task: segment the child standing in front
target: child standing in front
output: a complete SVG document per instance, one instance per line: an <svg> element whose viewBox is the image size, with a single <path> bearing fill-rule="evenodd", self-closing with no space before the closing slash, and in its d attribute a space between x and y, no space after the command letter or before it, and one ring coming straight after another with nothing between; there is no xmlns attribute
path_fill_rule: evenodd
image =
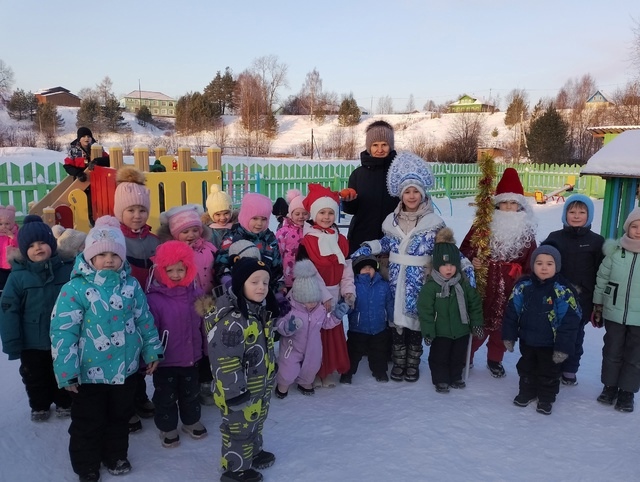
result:
<svg viewBox="0 0 640 482"><path fill-rule="evenodd" d="M438 232L432 256L432 268L430 276L420 292L418 299L418 314L425 343L430 348L428 360L433 385L438 393L448 393L450 388L461 389L467 387L462 375L471 333L481 338L483 321L481 299L476 291L461 274L460 253L453 238L453 232L448 228L443 228Z"/></svg>
<svg viewBox="0 0 640 482"><path fill-rule="evenodd" d="M0 329L3 351L9 356L9 360L20 359L21 364L19 369L27 394L31 411L31 420L37 422L49 419L51 403L55 404L57 417L68 417L70 412L71 398L65 390L58 389L53 370L52 352L54 357L60 346L51 344L49 333L51 314L60 289L69 280L72 264L63 262L57 254L57 245L50 227L43 222L39 216L28 215L18 233L19 249L11 248L12 270L8 278L0 303L2 314ZM75 313L65 313L67 323L73 323Z"/></svg>
<svg viewBox="0 0 640 482"><path fill-rule="evenodd" d="M562 216L563 229L551 233L542 244L551 244L559 250L562 260L562 267L561 274L570 281L576 290L582 313L582 318L576 341L575 352L562 363L562 384L571 386L577 384L577 373L583 352L584 330L586 325L593 310L593 295L596 283L596 275L604 256L602 252L604 238L590 230L594 214L594 205L589 197L581 194L573 194L565 203Z"/></svg>
<svg viewBox="0 0 640 482"><path fill-rule="evenodd" d="M367 356L370 369L377 382L389 382L387 373L390 338L389 323L393 322L393 298L388 281L384 280L380 274L378 260L373 256L363 256L353 260L353 269L355 277L356 300L354 309L348 314L349 328L347 335L347 346L350 362L350 370L341 377L340 382L350 384L354 375L363 356Z"/></svg>
<svg viewBox="0 0 640 482"><path fill-rule="evenodd" d="M288 295L291 305L291 311L275 323L281 336L279 344L278 368L275 393L278 398L286 398L290 385L297 382L297 389L304 395L314 395L313 382L320 368L322 361L322 352L321 329L330 329L340 324L349 307L343 302L337 304L333 312L328 312L323 303L324 293L317 270L310 260L301 260L295 264L293 272L295 279Z"/></svg>
<svg viewBox="0 0 640 482"><path fill-rule="evenodd" d="M182 430L196 440L206 436L207 431L200 421L201 412L199 398L199 372L201 363L209 363L203 358L207 350L202 317L196 312L196 304L203 295L202 289L198 288L195 282L198 270L195 261L194 251L185 243L178 241L169 241L159 246L153 259L154 266L147 291L147 298L150 310L161 338L165 341L164 358L162 363L153 375L153 380L155 389L153 397L155 408L154 422L160 431L161 444L165 447L174 447L179 444L178 425L178 413L183 424ZM209 397L213 400L209 387Z"/></svg>
<svg viewBox="0 0 640 482"><path fill-rule="evenodd" d="M391 164L387 177L387 187L390 194L401 198L398 206L385 220L382 227L385 236L380 240L368 241L351 256L389 254L389 280L394 298L394 308L392 334L392 357L393 365L390 376L391 380L398 381L416 382L419 378L419 366L423 352L421 332L417 309L417 300L419 293L431 269L431 257L437 232L445 226L444 222L434 211L433 204L427 190L434 186L434 177L427 163L415 154L405 152L398 155ZM474 272L470 262L461 256L461 266L473 287L475 283Z"/></svg>
<svg viewBox="0 0 640 482"><path fill-rule="evenodd" d="M305 222L309 219L309 214L303 206L304 197L299 190L294 189L287 191L287 199L289 202L287 216L283 218L282 225L276 232L276 237L282 260L285 287L289 290L294 282L293 270L299 246L303 236L303 229Z"/></svg>
<svg viewBox="0 0 640 482"><path fill-rule="evenodd" d="M15 207L10 205L6 206L0 206L0 294L1 294L11 270L11 266L7 258L7 248L14 247L14 248L18 247L17 239L18 227L15 221Z"/></svg>
<svg viewBox="0 0 640 482"><path fill-rule="evenodd" d="M95 481L100 479L99 469L102 462L111 475L121 475L132 470L128 457L128 423L135 394L136 382L132 375L138 371L140 357L147 363L147 374L153 373L164 352L150 313L144 293L137 280L131 276L129 264L126 260L126 245L118 221L109 215L98 219L86 238L84 252L77 256L70 281L64 285L57 299L51 323L51 342L54 348L54 368L58 386L74 393L71 415L69 450L72 468L82 481Z"/></svg>
<svg viewBox="0 0 640 482"><path fill-rule="evenodd" d="M126 244L126 259L129 263L131 274L142 287L146 287L149 272L152 265L151 258L160 242L157 236L151 233L151 228L147 223L151 204L149 191L144 185L145 178L143 173L130 166L125 166L117 171L116 179L117 185L114 197L114 215L120 223L121 230L124 235ZM153 417L154 411L153 403L149 399L146 392L145 373L144 367L141 367L140 373L132 375L137 382L137 387L135 399L135 412L130 421L130 429L132 433L143 429L139 416L146 418Z"/></svg>
<svg viewBox="0 0 640 482"><path fill-rule="evenodd" d="M509 299L502 326L502 340L507 351L513 352L515 342L519 339L521 357L516 366L520 378L518 395L512 400L516 406L525 407L537 399L537 412L550 415L559 390L561 369L561 364L574 352L581 316L580 307L568 281L559 274L562 266L560 252L551 245L540 245L531 256L531 275L525 275L515 284Z"/></svg>
<svg viewBox="0 0 640 482"><path fill-rule="evenodd" d="M634 408L634 395L640 388L640 310L640 298L635 294L640 283L640 269L637 268L640 251L640 208L636 207L628 216L623 226L625 232L618 242L606 241L604 247L605 257L597 273L597 282L593 297L594 309L593 318L595 327L605 327L604 344L602 351L601 381L604 387L597 400L606 405L612 405L616 400L615 409L622 412L632 412Z"/></svg>
<svg viewBox="0 0 640 482"><path fill-rule="evenodd" d="M211 237L211 243L219 250L223 240L233 225L232 220L232 199L226 192L222 190L220 185L216 184L212 184L206 202L207 212L211 222L207 226L212 230Z"/></svg>
<svg viewBox="0 0 640 482"><path fill-rule="evenodd" d="M250 482L262 480L262 475L256 470L271 466L275 460L274 454L263 450L262 431L268 412L275 376L274 333L273 320L279 316L278 305L270 288L270 273L266 264L256 258L246 257L237 260L232 267L230 292L216 300L216 309L205 316L205 324L208 334L209 354L214 381L214 398L221 411L222 455L221 464L224 471L221 477L221 482L245 481Z"/></svg>
<svg viewBox="0 0 640 482"><path fill-rule="evenodd" d="M310 214L310 224L305 224L304 235L297 255L298 259L310 259L317 269L328 290L332 294L331 307L335 306L342 298L352 308L355 302L355 290L351 260L347 259L349 244L346 237L340 233L335 221L339 208L339 199L338 194L318 184L309 184L308 193L303 202L303 206ZM338 372L341 376L349 371L350 365L343 325L341 324L333 328L321 330L322 344L322 365L318 374L319 379L315 382L316 386L335 387L334 373Z"/></svg>

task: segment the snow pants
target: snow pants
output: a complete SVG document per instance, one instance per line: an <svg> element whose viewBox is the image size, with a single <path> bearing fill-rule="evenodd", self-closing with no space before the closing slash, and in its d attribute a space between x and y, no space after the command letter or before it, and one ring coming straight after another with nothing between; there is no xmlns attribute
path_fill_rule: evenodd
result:
<svg viewBox="0 0 640 482"><path fill-rule="evenodd" d="M433 339L430 349L428 359L433 384L443 383L450 384L454 382L462 380L462 375L466 360L466 354L468 345L469 335L456 339L441 337L437 337Z"/></svg>
<svg viewBox="0 0 640 482"><path fill-rule="evenodd" d="M352 375L356 373L359 364L363 356L367 355L369 368L374 376L387 374L389 350L391 338L390 331L386 329L379 333L372 335L349 330L347 333L347 346L350 362L350 369L348 373Z"/></svg>
<svg viewBox="0 0 640 482"><path fill-rule="evenodd" d="M52 403L61 408L69 408L71 405L71 398L68 391L63 389L58 388L53 369L53 362L50 350L41 350L30 349L22 351L20 356L21 364L19 370L28 398L30 407L32 411L48 411Z"/></svg>
<svg viewBox="0 0 640 482"><path fill-rule="evenodd" d="M499 362L501 363L504 357L505 349L502 338L502 330L500 328L496 330L485 330L483 338L479 339L473 336L471 355L471 364L475 353L484 343L487 339L487 359L491 361Z"/></svg>
<svg viewBox="0 0 640 482"><path fill-rule="evenodd" d="M583 345L585 333L585 327L589 320L581 320L581 324L578 329L574 353L568 356L568 357L561 365L561 371L567 373L577 373L580 365L580 361L582 356L584 352Z"/></svg>
<svg viewBox="0 0 640 482"><path fill-rule="evenodd" d="M280 343L278 362L278 371L276 377L276 382L280 385L290 387L294 382L305 386L310 387L319 371L322 363L322 348L319 341L317 347L311 347L311 341L307 345L307 351L303 353L293 348L293 342L290 338L282 337Z"/></svg>
<svg viewBox="0 0 640 482"><path fill-rule="evenodd" d="M554 363L552 358L554 349L551 347L533 347L526 345L521 339L519 342L521 357L516 366L520 377L519 384L520 395L521 394L528 398L537 397L539 402L551 403L555 402L559 390L561 369L559 364Z"/></svg>
<svg viewBox="0 0 640 482"><path fill-rule="evenodd" d="M98 470L102 461L107 465L112 465L117 461L127 458L129 430L128 424L134 399L137 380L132 376L128 376L123 385L99 384L84 384L78 386L78 393L72 395L69 453L73 470L77 474L82 475L94 470Z"/></svg>
<svg viewBox="0 0 640 482"><path fill-rule="evenodd" d="M604 343L602 351L603 357L601 372L601 380L604 385L617 387L628 392L637 393L640 388L640 326L625 325L605 320L605 328Z"/></svg>
<svg viewBox="0 0 640 482"><path fill-rule="evenodd" d="M161 431L166 432L177 429L178 423L178 416L184 425L192 425L200 420L201 410L199 399L199 366L189 367L159 367L153 375L154 388L153 401L155 408L154 421L157 428Z"/></svg>

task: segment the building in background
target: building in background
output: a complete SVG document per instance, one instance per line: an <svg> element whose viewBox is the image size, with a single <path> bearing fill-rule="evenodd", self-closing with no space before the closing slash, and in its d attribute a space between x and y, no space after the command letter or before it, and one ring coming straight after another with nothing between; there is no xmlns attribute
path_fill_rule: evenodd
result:
<svg viewBox="0 0 640 482"><path fill-rule="evenodd" d="M59 86L54 88L44 89L39 91L34 94L39 104L51 104L56 106L73 107L80 107L81 103L81 99L77 96L73 94L68 90Z"/></svg>
<svg viewBox="0 0 640 482"><path fill-rule="evenodd" d="M176 107L176 100L160 92L135 90L124 96L120 101L121 106L128 112L135 113L139 110L142 105L147 105L153 117L175 117Z"/></svg>

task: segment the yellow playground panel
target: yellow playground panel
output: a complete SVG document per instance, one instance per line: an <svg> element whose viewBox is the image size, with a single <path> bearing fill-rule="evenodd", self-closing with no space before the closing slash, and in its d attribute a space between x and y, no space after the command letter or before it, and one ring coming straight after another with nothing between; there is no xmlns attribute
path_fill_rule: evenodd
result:
<svg viewBox="0 0 640 482"><path fill-rule="evenodd" d="M565 199L564 193L573 191L575 185L576 179L576 175L568 175L565 184L560 188L558 188L546 194L538 190L534 192L535 200L537 204L545 204L547 201L554 200L557 204L561 199L564 203Z"/></svg>

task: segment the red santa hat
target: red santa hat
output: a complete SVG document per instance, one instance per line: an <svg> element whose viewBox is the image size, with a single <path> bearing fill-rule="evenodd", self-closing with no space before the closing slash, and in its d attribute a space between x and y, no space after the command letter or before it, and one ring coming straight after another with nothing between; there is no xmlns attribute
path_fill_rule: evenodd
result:
<svg viewBox="0 0 640 482"><path fill-rule="evenodd" d="M310 214L310 219L315 222L316 217L319 211L326 208L332 209L337 217L339 210L339 197L338 193L334 192L327 188L319 184L308 184L308 194L303 201L303 206Z"/></svg>
<svg viewBox="0 0 640 482"><path fill-rule="evenodd" d="M512 168L506 168L496 188L496 193L494 197L494 203L497 207L499 203L507 201L516 201L523 209L528 205L524 195L524 190L517 171Z"/></svg>

